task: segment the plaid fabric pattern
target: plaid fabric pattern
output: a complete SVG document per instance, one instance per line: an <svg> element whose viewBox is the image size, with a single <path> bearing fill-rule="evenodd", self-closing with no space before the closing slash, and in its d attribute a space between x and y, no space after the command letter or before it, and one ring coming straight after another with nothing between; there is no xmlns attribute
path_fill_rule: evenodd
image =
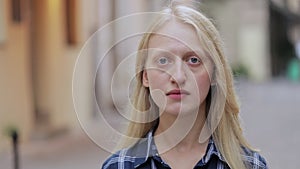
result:
<svg viewBox="0 0 300 169"><path fill-rule="evenodd" d="M153 140L153 131L151 131L147 134L147 138L143 138L132 147L127 149L123 149L114 154L105 161L101 169L170 169L170 166L163 161L159 155L156 147ZM213 168L220 169L230 169L225 160L217 149L212 138L211 140L210 138L206 153L204 156L196 165L193 169L202 168L211 168L213 162ZM243 148L245 152L243 156L244 161L247 166L247 168L252 169L268 169L267 165L265 160L259 153L248 150L250 149ZM207 166L210 165L210 167Z"/></svg>

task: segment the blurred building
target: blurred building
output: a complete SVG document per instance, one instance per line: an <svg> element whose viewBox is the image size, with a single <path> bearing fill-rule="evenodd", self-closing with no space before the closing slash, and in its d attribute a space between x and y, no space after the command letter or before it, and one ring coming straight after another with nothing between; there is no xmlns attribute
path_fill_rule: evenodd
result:
<svg viewBox="0 0 300 169"><path fill-rule="evenodd" d="M257 81L263 81L274 77L285 76L287 69L288 63L291 59L296 57L295 52L296 41L300 42L299 38L300 28L299 30L300 15L300 0L270 0L266 1L256 0L249 1L243 0L216 0L214 1L204 0L204 10L212 16L219 28L224 39L228 57L230 58L233 68L243 67L247 71L250 78Z"/></svg>
<svg viewBox="0 0 300 169"><path fill-rule="evenodd" d="M300 0L274 0L270 1L269 10L270 19L269 23L270 31L270 42L271 64L271 71L273 76L279 76L285 74L289 67L291 61L297 58L296 46L300 44ZM300 57L298 55L298 61Z"/></svg>
<svg viewBox="0 0 300 169"><path fill-rule="evenodd" d="M0 150L8 146L9 140L1 133L11 126L18 128L21 134L22 141L27 141L31 139L45 139L78 126L77 116L74 110L72 96L72 77L76 59L81 49L90 36L100 28L117 18L137 12L158 11L165 2L161 1L137 0L91 0L87 1L73 0L0 0L0 133ZM250 1L244 0L203 0L203 10L215 19L217 26L220 30L226 45L226 52L231 62L234 67L244 66L248 70L250 78L261 81L274 77L282 75L286 68L289 59L294 57L294 45L300 41L299 28L300 4L299 0L278 0L268 1L254 0ZM118 64L122 61L124 52L130 49L135 49L137 44L115 48L106 60L100 78L95 82L98 88L94 91L101 103L108 109L113 109L114 105L111 95L109 82ZM140 25L127 25L129 27L115 28L113 32L106 35L108 41L96 41L94 46L90 49L91 55L97 56L98 52L107 48L114 39L118 39L118 34L124 29L131 29ZM84 68L78 83L84 88L90 89L95 80L89 72L97 67L92 57L83 62ZM91 101L92 95L84 90L77 93L81 96L82 108L86 113L80 120L87 121L95 117L95 108ZM121 80L117 87L121 94L125 90Z"/></svg>
<svg viewBox="0 0 300 169"><path fill-rule="evenodd" d="M118 17L136 12L151 11L155 8L159 8L161 2L133 0L126 1L96 0L83 1L77 0L0 0L0 75L1 79L0 88L0 151L10 144L7 136L2 133L12 127L17 128L21 136L21 141L25 142L31 139L46 139L54 135L64 132L69 129L79 126L74 109L72 97L72 78L74 66L78 55L86 40L101 27ZM113 107L110 93L105 91L110 91L110 86L103 82L110 81L111 76L115 67L115 61L118 60L118 56L114 56L108 60L107 70L99 83L101 96L100 95L101 102L109 108ZM81 120L91 120L94 116L94 109L89 92L80 91L81 104L86 114ZM90 87L93 80L89 72L94 65L94 60L85 60L85 70L80 76L80 85L86 88ZM110 44L106 42L100 42L93 47L101 50L106 45ZM108 34L108 40L114 38L116 34ZM93 52L98 50L91 49L91 54L98 55Z"/></svg>

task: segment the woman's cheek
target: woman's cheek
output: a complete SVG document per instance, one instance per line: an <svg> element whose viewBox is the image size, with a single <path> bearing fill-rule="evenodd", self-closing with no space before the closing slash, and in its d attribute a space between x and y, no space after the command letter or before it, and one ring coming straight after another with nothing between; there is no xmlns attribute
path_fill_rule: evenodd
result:
<svg viewBox="0 0 300 169"><path fill-rule="evenodd" d="M210 85L210 80L208 74L206 74L202 76L198 79L197 85L199 94L200 94L200 99L202 103L206 98L209 91Z"/></svg>

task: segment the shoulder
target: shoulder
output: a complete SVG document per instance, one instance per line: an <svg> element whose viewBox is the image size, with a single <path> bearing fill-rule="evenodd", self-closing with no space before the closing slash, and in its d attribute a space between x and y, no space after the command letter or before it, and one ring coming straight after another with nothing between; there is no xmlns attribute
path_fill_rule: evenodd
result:
<svg viewBox="0 0 300 169"><path fill-rule="evenodd" d="M262 155L259 154L259 152L251 150L247 148L243 147L244 152L243 159L246 164L247 167L251 169L251 168L264 169L268 169L268 167L267 163L265 159Z"/></svg>
<svg viewBox="0 0 300 169"><path fill-rule="evenodd" d="M152 138L152 131L153 130L149 131L146 137L141 138L132 146L128 148L123 149L110 156L102 165L102 169L129 169L136 168L141 165L143 164L148 165L147 160L153 153L150 148L153 143Z"/></svg>
<svg viewBox="0 0 300 169"><path fill-rule="evenodd" d="M125 169L133 168L133 163L134 165L135 158L130 155L128 149L123 149L119 151L112 155L103 163L102 168L103 169Z"/></svg>
<svg viewBox="0 0 300 169"><path fill-rule="evenodd" d="M103 164L102 167L102 169L128 169L135 168L146 161L149 156L148 151L148 147L147 145L148 143L146 139L140 139L136 144L131 147L123 149L110 156Z"/></svg>

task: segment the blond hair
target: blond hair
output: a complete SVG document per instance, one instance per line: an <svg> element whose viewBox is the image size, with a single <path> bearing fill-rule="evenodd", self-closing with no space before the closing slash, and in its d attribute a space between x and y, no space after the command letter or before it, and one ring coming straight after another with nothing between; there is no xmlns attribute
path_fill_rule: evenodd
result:
<svg viewBox="0 0 300 169"><path fill-rule="evenodd" d="M225 57L222 41L217 30L211 21L200 12L184 4L172 3L169 7L162 11L159 19L152 26L148 32L144 34L138 48L138 51L142 51L148 49L148 43L152 34L173 17L182 22L193 26L202 44L205 51L211 58L214 63L214 72L213 79L215 88L211 88L211 94L209 104L210 113L207 118L213 120L217 118L218 125L213 129L212 133L213 139L218 149L230 167L234 169L241 169L246 168L242 157L243 153L242 146L253 150L247 142L243 135L239 120L239 107L233 84L233 77L228 62ZM133 95L132 102L134 109L131 113L133 120L141 117L145 119L139 119L139 121L143 121L146 123L131 121L129 124L127 131L127 136L133 138L143 138L155 124L157 124L158 119L150 121L154 114L158 115L157 108L151 99L149 89L143 86L143 73L147 55L145 52L141 52L137 55L136 66L136 85ZM127 145L132 144L132 140L128 139L123 145ZM154 112L148 111L152 105L154 108ZM221 102L223 102L224 107L220 106ZM148 113L145 115L141 116L141 113ZM218 115L221 117L213 117Z"/></svg>

